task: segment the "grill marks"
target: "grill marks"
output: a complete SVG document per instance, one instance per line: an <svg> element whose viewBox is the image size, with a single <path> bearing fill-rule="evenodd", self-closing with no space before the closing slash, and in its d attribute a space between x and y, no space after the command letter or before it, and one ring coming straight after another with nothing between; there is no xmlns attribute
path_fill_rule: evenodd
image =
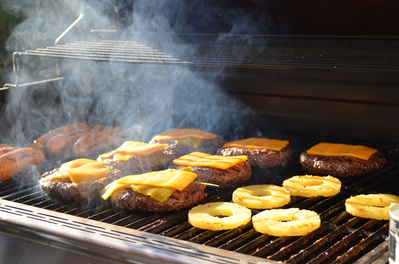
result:
<svg viewBox="0 0 399 264"><path fill-rule="evenodd" d="M214 231L204 230L192 227L187 221L187 209L171 213L130 212L114 208L111 204L105 201L99 201L95 204L65 203L52 200L45 196L33 182L25 182L25 187L12 180L0 184L0 198L81 217L168 237L191 242L275 261L290 263L351 263L385 241L388 235L388 221L370 220L352 216L345 211L344 202L346 198L359 193L389 191L392 185L399 180L396 176L399 172L396 162L393 162L377 174L363 177L356 182L351 178L343 180L342 190L338 195L331 197L318 197L312 198L292 197L291 201L285 208L295 207L313 210L320 214L322 221L322 226L314 232L304 237L274 237L256 232L250 223L238 229L221 231ZM230 201L234 188L216 189L211 187L208 191L208 198L203 202ZM260 212L253 209L253 214Z"/></svg>

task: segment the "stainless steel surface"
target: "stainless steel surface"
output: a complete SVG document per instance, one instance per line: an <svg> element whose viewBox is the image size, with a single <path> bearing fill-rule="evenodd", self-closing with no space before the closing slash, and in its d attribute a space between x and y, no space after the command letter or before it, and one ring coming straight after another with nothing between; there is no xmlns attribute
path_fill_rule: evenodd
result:
<svg viewBox="0 0 399 264"><path fill-rule="evenodd" d="M44 209L40 209L0 199L0 231L10 234L41 241L79 252L125 263L271 263L266 260L209 247L139 231L82 218L63 214Z"/></svg>
<svg viewBox="0 0 399 264"><path fill-rule="evenodd" d="M48 242L39 241L28 239L24 237L7 233L0 232L0 263L27 264L25 263L34 264L42 264L46 263L65 264L118 264L122 262L109 260L86 254L66 249L67 248L60 247Z"/></svg>

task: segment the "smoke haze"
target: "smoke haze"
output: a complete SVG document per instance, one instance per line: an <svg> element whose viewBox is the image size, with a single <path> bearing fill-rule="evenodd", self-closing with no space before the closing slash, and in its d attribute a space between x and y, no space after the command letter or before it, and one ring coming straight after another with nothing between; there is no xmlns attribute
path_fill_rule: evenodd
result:
<svg viewBox="0 0 399 264"><path fill-rule="evenodd" d="M221 4L211 7L207 1L134 1L132 5L118 0L112 5L99 1L50 1L36 1L27 2L2 0L2 8L8 12L22 12L26 19L16 27L6 44L9 51L22 51L53 46L56 39L83 13L83 17L57 44L61 45L82 41L82 48L91 48L93 44L109 39L121 41L119 45L124 45L123 41L133 41L151 53L156 53L178 61L167 65L160 63L122 63L115 60L113 51L108 51L111 59L107 61L82 60L76 59L56 61L50 58L32 58L24 57L19 78L20 84L60 77L64 79L34 89L30 86L21 86L10 90L9 102L3 117L12 126L2 130L3 136L2 140L10 141L17 145L29 145L35 137L64 124L74 122L85 122L110 126L121 126L130 132L132 140L148 141L152 136L169 128L192 127L219 134L239 137L246 117L251 111L224 92L218 85L224 74L223 67L206 68L200 67L184 67L185 62L178 56L183 54L187 60L198 53L198 45L192 45L190 37L182 38L175 33L209 32L222 34L213 36L210 43L216 47L226 44L225 36L237 33L249 28L252 34L261 32L253 17L243 14L237 9L227 9ZM241 45L247 41L245 37L237 37L234 44Z"/></svg>

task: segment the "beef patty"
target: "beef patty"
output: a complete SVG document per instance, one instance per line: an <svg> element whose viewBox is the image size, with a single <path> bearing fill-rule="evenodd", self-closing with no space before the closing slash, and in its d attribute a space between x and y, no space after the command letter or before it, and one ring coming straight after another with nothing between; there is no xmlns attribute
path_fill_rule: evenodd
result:
<svg viewBox="0 0 399 264"><path fill-rule="evenodd" d="M238 147L234 147L222 148L217 151L217 155L227 156L231 156L246 155L251 166L263 169L268 168L272 168L287 165L291 159L292 155L292 148L288 145L280 151L276 151L268 149L255 149Z"/></svg>
<svg viewBox="0 0 399 264"><path fill-rule="evenodd" d="M220 148L227 142L222 136L218 136L212 139L202 139L199 147L195 149L191 147L184 145L174 143L173 144L174 140L151 140L148 144L168 144L168 147L164 148L164 152L167 156L168 164L172 164L173 160L193 152L202 152L214 155L217 151Z"/></svg>
<svg viewBox="0 0 399 264"><path fill-rule="evenodd" d="M243 161L233 166L228 169L220 169L212 167L206 166L191 166L193 170L192 172L197 174L196 182L210 183L219 185L220 188L234 187L247 181L251 178L252 174L252 168L248 161ZM182 165L178 165L174 164L172 168L176 169L180 169L187 166Z"/></svg>
<svg viewBox="0 0 399 264"><path fill-rule="evenodd" d="M73 201L81 201L86 200L90 202L91 200L96 199L100 197L99 192L107 185L113 181L120 178L124 176L120 171L112 168L110 172L107 176L92 183L77 186L68 178L63 178L53 179L48 181L44 181L44 178L60 170L57 168L52 171L44 173L39 181L39 186L45 194L52 198L68 200Z"/></svg>
<svg viewBox="0 0 399 264"><path fill-rule="evenodd" d="M119 189L115 190L111 196L111 200L117 207L129 210L146 211L156 212L175 211L198 204L206 198L207 194L205 193L206 185L192 183L182 191L175 190L171 196L163 202L158 201L148 196L135 192L129 187L123 187Z"/></svg>
<svg viewBox="0 0 399 264"><path fill-rule="evenodd" d="M367 160L357 158L348 156L332 156L310 155L305 151L300 154L300 162L302 169L306 170L313 174L322 175L330 175L338 177L359 176L375 173L376 172L385 166L386 162L385 157L379 152L375 153Z"/></svg>

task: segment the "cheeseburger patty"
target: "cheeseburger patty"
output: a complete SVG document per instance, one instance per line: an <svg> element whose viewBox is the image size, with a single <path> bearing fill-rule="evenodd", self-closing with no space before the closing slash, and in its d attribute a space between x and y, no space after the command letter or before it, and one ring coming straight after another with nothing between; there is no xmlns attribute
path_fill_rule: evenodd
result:
<svg viewBox="0 0 399 264"><path fill-rule="evenodd" d="M196 181L200 182L216 184L221 188L230 187L234 187L249 180L252 175L252 167L248 161L243 161L233 166L228 169L220 169L212 167L204 166L191 166L193 170L192 172L197 174ZM179 169L187 166L173 164L172 168Z"/></svg>
<svg viewBox="0 0 399 264"><path fill-rule="evenodd" d="M301 153L300 158L300 162L302 169L309 171L311 173L321 175L330 175L338 177L359 176L370 174L374 173L383 168L386 163L385 157L380 153L378 152L374 154L367 160L357 158L348 156L331 156L313 155L309 155L306 151Z"/></svg>
<svg viewBox="0 0 399 264"><path fill-rule="evenodd" d="M117 207L129 210L145 211L160 212L170 211L174 211L178 210L198 204L206 198L207 194L205 193L206 185L192 183L182 191L175 190L171 196L163 202L158 201L148 196L135 192L129 187L125 187L115 190L111 196L111 200Z"/></svg>
<svg viewBox="0 0 399 264"><path fill-rule="evenodd" d="M197 149L184 145L174 143L173 144L174 140L151 140L148 144L168 144L168 147L164 148L164 152L167 156L169 165L175 159L193 152L202 152L214 155L217 151L220 148L227 142L222 136L218 136L212 139L202 139L200 145Z"/></svg>
<svg viewBox="0 0 399 264"><path fill-rule="evenodd" d="M292 151L291 147L287 145L287 146L280 151L276 151L268 149L256 149L237 147L233 147L223 148L218 150L217 155L227 156L231 156L246 155L250 164L254 167L265 168L272 168L280 166L284 166L288 164L292 156Z"/></svg>
<svg viewBox="0 0 399 264"><path fill-rule="evenodd" d="M101 179L92 183L77 186L68 178L61 178L45 181L43 179L53 173L59 171L59 168L57 168L52 171L44 173L41 178L39 182L39 186L45 194L53 198L75 201L79 201L86 200L90 201L91 199L100 197L99 192L107 185L113 181L120 178L120 177L125 176L118 170L113 170L103 179Z"/></svg>

